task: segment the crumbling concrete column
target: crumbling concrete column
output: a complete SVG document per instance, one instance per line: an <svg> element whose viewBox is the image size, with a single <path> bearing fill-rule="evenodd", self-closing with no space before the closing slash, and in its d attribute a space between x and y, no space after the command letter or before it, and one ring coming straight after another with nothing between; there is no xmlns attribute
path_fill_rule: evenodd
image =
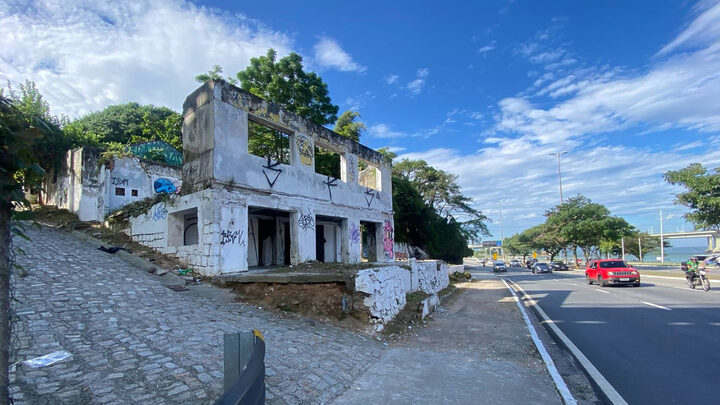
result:
<svg viewBox="0 0 720 405"><path fill-rule="evenodd" d="M300 210L291 212L290 217L291 253L290 258L293 265L306 262L312 260L316 260L316 242L315 219L315 212L309 208L305 207Z"/></svg>
<svg viewBox="0 0 720 405"><path fill-rule="evenodd" d="M340 155L341 159L340 164L340 168L341 180L346 183L351 184L358 184L358 157L354 154L347 152Z"/></svg>
<svg viewBox="0 0 720 405"><path fill-rule="evenodd" d="M216 245L219 250L219 265L221 273L230 273L234 272L247 271L248 267L247 255L248 247L248 208L246 204L242 202L229 199L223 199L216 204L216 208L219 212L220 232L219 237L219 244Z"/></svg>
<svg viewBox="0 0 720 405"><path fill-rule="evenodd" d="M342 221L340 234L341 236L341 251L342 263L361 263L361 238L360 223L357 218L350 218Z"/></svg>

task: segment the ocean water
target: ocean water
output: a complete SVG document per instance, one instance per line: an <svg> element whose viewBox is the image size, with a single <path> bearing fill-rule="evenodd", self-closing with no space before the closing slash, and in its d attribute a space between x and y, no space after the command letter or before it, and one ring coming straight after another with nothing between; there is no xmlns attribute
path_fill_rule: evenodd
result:
<svg viewBox="0 0 720 405"><path fill-rule="evenodd" d="M664 254L665 262L677 262L686 261L690 256L699 255L708 255L707 247L695 246L677 246L679 247L671 246L673 247L665 248ZM658 249L648 252L643 252L643 262L653 262L658 261L661 254L659 247ZM635 256L626 256L626 260L635 261Z"/></svg>

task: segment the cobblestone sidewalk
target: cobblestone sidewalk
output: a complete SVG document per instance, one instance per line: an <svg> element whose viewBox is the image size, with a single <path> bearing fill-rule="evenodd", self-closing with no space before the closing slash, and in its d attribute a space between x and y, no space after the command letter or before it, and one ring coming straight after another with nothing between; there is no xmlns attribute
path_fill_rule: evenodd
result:
<svg viewBox="0 0 720 405"><path fill-rule="evenodd" d="M16 239L15 243L28 254L17 259L29 272L28 277L16 279L18 347L11 354L14 361L28 359L60 350L72 352L72 358L48 367L35 369L20 365L11 376L11 392L17 403L40 404L128 404L132 403L157 404L212 403L222 392L223 333L256 328L263 332L267 343L266 378L268 403L327 403L347 389L355 378L380 357L383 348L375 341L331 326L308 322L298 317L290 319L224 298L202 296L193 291L175 292L163 285L160 277L148 274L61 231L45 228L28 231L32 242Z"/></svg>

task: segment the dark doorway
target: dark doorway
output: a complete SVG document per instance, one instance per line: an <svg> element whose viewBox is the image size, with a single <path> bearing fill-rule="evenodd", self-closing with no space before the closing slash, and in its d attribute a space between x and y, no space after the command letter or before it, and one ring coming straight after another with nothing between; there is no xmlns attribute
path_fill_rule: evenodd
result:
<svg viewBox="0 0 720 405"><path fill-rule="evenodd" d="M326 241L324 235L324 225L316 225L316 260L319 262L325 262L325 243Z"/></svg>
<svg viewBox="0 0 720 405"><path fill-rule="evenodd" d="M377 262L377 243L376 234L377 236L376 228L378 224L370 222L365 222L361 221L360 225L361 231L361 260L369 262Z"/></svg>

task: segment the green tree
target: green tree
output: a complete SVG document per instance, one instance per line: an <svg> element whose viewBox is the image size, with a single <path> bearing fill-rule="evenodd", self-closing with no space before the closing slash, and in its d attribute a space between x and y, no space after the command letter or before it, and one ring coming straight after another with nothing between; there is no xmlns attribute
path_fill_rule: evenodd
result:
<svg viewBox="0 0 720 405"><path fill-rule="evenodd" d="M676 194L675 204L687 207L692 211L684 215L685 219L694 224L696 229L720 230L720 167L716 168L710 173L701 163L693 163L685 168L674 171L669 171L663 174L664 180L673 185L679 185L685 188L685 192Z"/></svg>
<svg viewBox="0 0 720 405"><path fill-rule="evenodd" d="M206 73L200 74L194 77L196 82L204 83L210 80L215 80L217 79L222 80L226 80L234 85L237 83L237 79L231 77L223 78L220 74L224 71L220 65L214 65L212 69L211 69Z"/></svg>
<svg viewBox="0 0 720 405"><path fill-rule="evenodd" d="M36 145L45 135L57 132L53 126L42 119L42 115L27 115L14 105L12 100L0 95L0 174L0 405L9 404L9 345L11 332L10 323L11 317L10 287L12 266L11 259L12 233L25 237L21 229L15 226L12 218L15 210L23 206L29 208L29 204L25 198L24 189L39 186L44 171L38 164L34 154ZM27 108L27 104L20 107Z"/></svg>
<svg viewBox="0 0 720 405"><path fill-rule="evenodd" d="M562 233L560 228L555 224L546 222L531 228L523 232L525 238L529 240L529 246L534 250L538 251L542 250L550 255L550 261L553 261L556 255L563 250L567 246L567 242Z"/></svg>
<svg viewBox="0 0 720 405"><path fill-rule="evenodd" d="M267 100L279 104L292 112L319 125L327 125L333 123L337 120L338 106L332 103L328 93L327 84L316 74L312 72L308 73L303 70L302 57L294 52L278 60L276 51L270 48L265 56L252 58L248 67L244 70L237 73L241 88Z"/></svg>
<svg viewBox="0 0 720 405"><path fill-rule="evenodd" d="M162 140L182 151L182 116L168 108L149 105L143 105L133 102L123 104L110 106L98 112L93 112L66 125L63 130L67 135L78 140L80 144L104 147L111 145L124 145L155 140Z"/></svg>
<svg viewBox="0 0 720 405"><path fill-rule="evenodd" d="M570 198L563 204L555 207L546 213L547 219L546 223L559 231L566 246L579 247L583 252L586 261L599 248L602 241L608 241L619 242L623 236L630 235L633 229L624 219L611 216L609 211L604 205L595 203L580 194Z"/></svg>
<svg viewBox="0 0 720 405"><path fill-rule="evenodd" d="M60 128L67 123L67 118L59 118L51 114L49 105L42 95L34 82L27 80L19 86L19 92L15 91L9 83L7 99L20 114L19 119L24 119L27 125L35 127L38 122L42 122L43 135L34 141L32 147L34 157L44 170L51 172L58 169L65 160L65 152L78 144L78 140L74 137L63 132ZM0 89L0 96L4 93Z"/></svg>
<svg viewBox="0 0 720 405"><path fill-rule="evenodd" d="M426 203L436 211L440 217L455 219L460 225L463 236L466 240L478 239L483 235L489 235L486 224L487 217L479 211L471 207L472 199L463 194L460 187L457 183L457 176L431 166L422 160L411 160L405 159L393 166L393 175L404 178L412 182L424 199Z"/></svg>
<svg viewBox="0 0 720 405"><path fill-rule="evenodd" d="M350 110L343 112L337 120L334 127L334 131L344 136L357 142L359 142L362 132L367 129L365 124L361 121L359 121L360 115L358 112Z"/></svg>
<svg viewBox="0 0 720 405"><path fill-rule="evenodd" d="M516 234L504 240L502 245L505 250L513 256L522 256L524 262L526 261L526 257L530 255L533 250L531 245L531 241L527 234L523 233L519 233L521 234Z"/></svg>

